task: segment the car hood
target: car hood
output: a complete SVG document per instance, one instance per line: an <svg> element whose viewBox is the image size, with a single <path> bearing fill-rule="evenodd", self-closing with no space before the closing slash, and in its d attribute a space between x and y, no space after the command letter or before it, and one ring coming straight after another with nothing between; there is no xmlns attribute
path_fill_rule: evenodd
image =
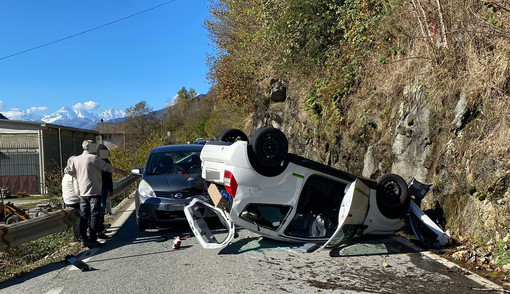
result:
<svg viewBox="0 0 510 294"><path fill-rule="evenodd" d="M197 174L158 174L160 175L152 174L148 175L144 175L143 178L152 188L155 191L179 191L187 189L192 188L203 190L207 189L206 188L206 184L201 177Z"/></svg>

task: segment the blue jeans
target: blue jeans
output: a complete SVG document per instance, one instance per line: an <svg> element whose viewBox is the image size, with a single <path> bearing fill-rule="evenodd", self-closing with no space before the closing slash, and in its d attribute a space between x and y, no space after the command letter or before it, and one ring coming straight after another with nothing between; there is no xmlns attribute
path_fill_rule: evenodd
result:
<svg viewBox="0 0 510 294"><path fill-rule="evenodd" d="M99 229L100 213L100 195L95 195L91 196L80 196L80 235L83 241L93 242L97 241L97 233ZM89 229L89 236L87 239L87 225L90 218Z"/></svg>

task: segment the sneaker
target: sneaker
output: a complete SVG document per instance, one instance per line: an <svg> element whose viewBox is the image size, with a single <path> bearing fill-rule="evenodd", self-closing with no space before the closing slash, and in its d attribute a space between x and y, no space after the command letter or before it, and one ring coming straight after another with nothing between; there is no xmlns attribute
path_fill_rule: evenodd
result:
<svg viewBox="0 0 510 294"><path fill-rule="evenodd" d="M104 243L103 243L96 241L92 241L94 242L90 242L88 245L88 248L98 248L104 246Z"/></svg>

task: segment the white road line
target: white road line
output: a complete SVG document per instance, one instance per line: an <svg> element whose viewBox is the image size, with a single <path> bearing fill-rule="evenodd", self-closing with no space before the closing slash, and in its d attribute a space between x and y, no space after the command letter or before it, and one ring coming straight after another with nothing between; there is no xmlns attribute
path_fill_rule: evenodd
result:
<svg viewBox="0 0 510 294"><path fill-rule="evenodd" d="M135 205L134 200L129 207L112 223L107 233L109 236L113 236L119 229L127 220L135 209Z"/></svg>

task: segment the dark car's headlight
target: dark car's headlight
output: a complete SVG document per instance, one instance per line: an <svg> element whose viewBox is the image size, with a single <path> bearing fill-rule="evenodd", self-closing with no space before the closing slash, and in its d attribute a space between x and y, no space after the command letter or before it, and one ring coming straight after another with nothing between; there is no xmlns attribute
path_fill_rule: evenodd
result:
<svg viewBox="0 0 510 294"><path fill-rule="evenodd" d="M152 188L151 187L145 180L141 180L138 187L139 196L148 198L151 197L156 197L156 195Z"/></svg>

